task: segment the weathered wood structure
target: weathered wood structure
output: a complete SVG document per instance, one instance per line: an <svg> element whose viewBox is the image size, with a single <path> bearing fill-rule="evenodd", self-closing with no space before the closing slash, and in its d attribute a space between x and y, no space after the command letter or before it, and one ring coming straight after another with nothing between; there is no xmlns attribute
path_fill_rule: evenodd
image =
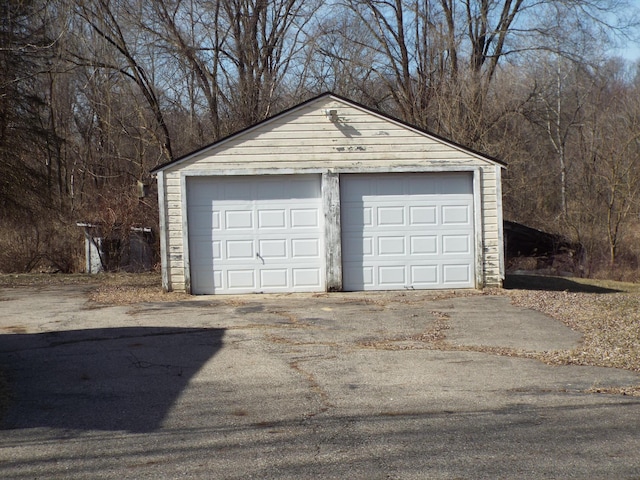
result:
<svg viewBox="0 0 640 480"><path fill-rule="evenodd" d="M314 291L473 288L501 285L504 275L501 185L503 163L331 93L326 93L204 148L155 169L159 194L163 288L197 294Z"/></svg>

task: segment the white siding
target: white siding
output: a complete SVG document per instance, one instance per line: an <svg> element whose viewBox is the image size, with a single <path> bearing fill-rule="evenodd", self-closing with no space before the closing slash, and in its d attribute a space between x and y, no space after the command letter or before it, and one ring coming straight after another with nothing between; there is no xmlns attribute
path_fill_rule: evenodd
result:
<svg viewBox="0 0 640 480"><path fill-rule="evenodd" d="M340 173L403 171L471 171L479 169L481 189L480 195L482 207L480 211L482 251L478 253L482 267L481 279L485 286L500 286L502 273L502 220L498 165L484 158L381 116L328 96L304 105L270 121L258 125L211 147L164 168L157 181L163 181L167 256L166 275L169 290L183 290L188 287L188 279L185 275L185 243L183 199L183 177L190 175L231 175L317 173L329 172ZM325 114L325 110L337 110L339 121L333 123Z"/></svg>
<svg viewBox="0 0 640 480"><path fill-rule="evenodd" d="M224 170L239 168L246 170L268 168L272 169L301 168L329 169L333 168L425 165L425 160L434 166L439 165L446 167L475 165L484 162L462 150L456 149L435 139L422 135L404 126L333 100L311 104L284 117L260 125L179 163L174 167L187 172L205 169ZM337 109L340 122L331 122L323 112L329 109Z"/></svg>

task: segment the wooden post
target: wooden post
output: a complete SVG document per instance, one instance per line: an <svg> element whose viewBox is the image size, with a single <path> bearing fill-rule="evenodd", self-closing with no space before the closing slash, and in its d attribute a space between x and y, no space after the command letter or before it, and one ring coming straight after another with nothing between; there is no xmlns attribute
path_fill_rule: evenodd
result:
<svg viewBox="0 0 640 480"><path fill-rule="evenodd" d="M339 174L332 172L326 172L322 174L322 190L324 217L325 263L326 261L326 287L327 291L342 291L342 261L341 246L340 191Z"/></svg>

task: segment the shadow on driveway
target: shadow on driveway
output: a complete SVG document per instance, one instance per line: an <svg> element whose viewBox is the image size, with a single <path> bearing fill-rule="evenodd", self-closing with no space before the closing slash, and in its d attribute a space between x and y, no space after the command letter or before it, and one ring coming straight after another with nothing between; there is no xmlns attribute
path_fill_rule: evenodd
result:
<svg viewBox="0 0 640 480"><path fill-rule="evenodd" d="M508 290L512 289L550 291L565 291L573 293L591 293L600 294L619 293L620 290L580 283L567 278L537 275L524 275L518 274L516 275L507 275L504 282L503 287Z"/></svg>
<svg viewBox="0 0 640 480"><path fill-rule="evenodd" d="M156 327L130 327L64 331L35 334L20 334L0 335L0 364L7 374L12 397L6 416L0 425L1 429L18 429L42 427L61 429L100 430L140 432L150 432L159 429L170 410L191 379L222 347L224 329L168 328Z"/></svg>

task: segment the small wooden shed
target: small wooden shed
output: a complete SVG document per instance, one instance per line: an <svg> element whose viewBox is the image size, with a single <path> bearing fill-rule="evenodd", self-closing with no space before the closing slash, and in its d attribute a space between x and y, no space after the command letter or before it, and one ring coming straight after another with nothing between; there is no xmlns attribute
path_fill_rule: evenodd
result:
<svg viewBox="0 0 640 480"><path fill-rule="evenodd" d="M143 227L131 227L127 229L122 226L111 226L107 228L99 222L77 222L76 226L84 228L85 246L85 273L96 274L105 271L116 271L121 270L131 272L139 272L150 271L153 266L153 252L154 236L151 228Z"/></svg>
<svg viewBox="0 0 640 480"><path fill-rule="evenodd" d="M503 163L331 93L325 93L253 126L154 170L158 183L163 288L199 294L213 294L475 288L501 285L504 275L501 182Z"/></svg>

